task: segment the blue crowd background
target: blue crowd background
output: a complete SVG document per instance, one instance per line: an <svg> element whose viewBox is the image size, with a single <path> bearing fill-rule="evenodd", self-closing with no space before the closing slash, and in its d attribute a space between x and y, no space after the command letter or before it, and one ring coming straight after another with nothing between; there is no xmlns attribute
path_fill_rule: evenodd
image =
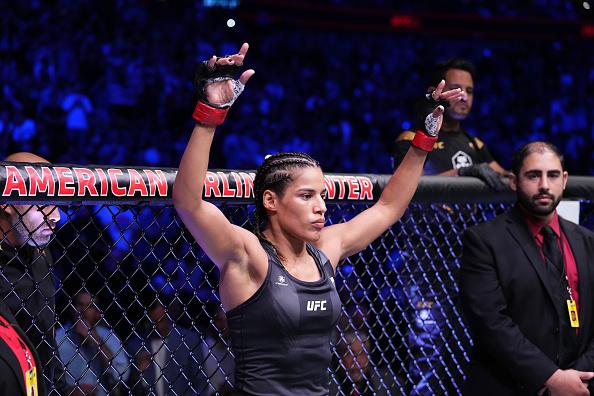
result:
<svg viewBox="0 0 594 396"><path fill-rule="evenodd" d="M474 106L465 127L485 141L497 160L508 169L511 152L521 144L534 139L551 140L566 153L568 169L574 174L592 174L594 167L594 97L594 26L591 15L579 2L546 0L514 1L411 1L385 2L329 1L323 2L244 0L235 7L206 7L210 1L103 0L99 1L36 0L8 4L1 9L0 67L2 88L0 99L0 155L18 151L33 151L55 163L177 167L192 126L191 114L195 101L192 78L196 63L215 54L232 54L244 40L251 44L248 65L257 71L215 138L211 168L254 169L266 154L281 151L307 151L320 161L326 172L390 173L390 148L397 135L413 123L415 102L428 86L433 64L455 56L472 60L478 68ZM73 272L104 285L103 274L145 268L154 288L171 295L177 290L211 297L217 274L213 267L196 265L189 242L180 237L173 209L154 210L100 206L88 212L71 206L60 223L59 240L70 241L69 258L56 268L60 279L74 278L72 290L79 288L78 277L67 277ZM399 29L388 22L396 15L414 29ZM97 220L103 236L98 240L96 229L84 225ZM407 15L431 21L418 27ZM177 241L174 251L162 239ZM237 23L231 29L226 23L230 18ZM345 274L353 269L345 264ZM78 262L96 263L82 266Z"/></svg>
<svg viewBox="0 0 594 396"><path fill-rule="evenodd" d="M545 0L517 1L433 1L362 1L292 2L239 1L236 8L207 7L208 1L111 0L101 1L34 0L29 2L13 2L2 7L0 50L2 85L0 100L0 154L30 149L56 163L177 166L190 131L194 96L191 80L196 63L214 54L233 53L244 40L252 44L247 64L257 72L216 138L211 167L254 169L266 154L284 150L307 151L320 160L326 172L391 172L389 149L395 137L413 121L413 102L430 82L428 78L432 64L458 55L476 63L475 106L465 126L484 140L498 161L508 168L511 150L530 140L539 139L554 141L566 155L569 170L575 174L591 174L594 169L592 143L594 139L594 40L593 33L566 35L549 28L570 24L592 26L582 2ZM360 24L366 13L381 16L395 14L429 15L453 22L437 32L429 26L406 30L373 28L376 21ZM504 30L516 21L526 26L517 36L480 31L481 20ZM337 10L343 12L340 21L323 19ZM230 29L225 22L233 17L237 24Z"/></svg>

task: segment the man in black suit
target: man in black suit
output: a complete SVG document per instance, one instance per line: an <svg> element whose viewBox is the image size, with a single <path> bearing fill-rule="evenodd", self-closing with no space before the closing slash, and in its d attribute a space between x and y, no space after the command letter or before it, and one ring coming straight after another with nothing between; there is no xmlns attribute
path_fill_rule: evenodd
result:
<svg viewBox="0 0 594 396"><path fill-rule="evenodd" d="M37 377L45 376L47 390L54 388L61 395L71 395L73 390L65 381L64 367L57 357L57 347L54 336L54 324L56 319L55 304L55 280L51 270L53 259L47 246L51 239L56 225L60 219L59 209L53 205L4 204L0 206L0 299L4 302L39 354L41 368ZM8 155L4 161L47 164L48 160L31 153L22 152Z"/></svg>
<svg viewBox="0 0 594 396"><path fill-rule="evenodd" d="M563 157L556 147L546 142L532 142L520 149L514 156L509 186L517 193L517 205L505 214L469 229L463 235L463 251L461 271L461 302L475 342L463 394L468 395L589 395L588 383L594 376L594 233L559 217L556 210L569 176L564 169Z"/></svg>

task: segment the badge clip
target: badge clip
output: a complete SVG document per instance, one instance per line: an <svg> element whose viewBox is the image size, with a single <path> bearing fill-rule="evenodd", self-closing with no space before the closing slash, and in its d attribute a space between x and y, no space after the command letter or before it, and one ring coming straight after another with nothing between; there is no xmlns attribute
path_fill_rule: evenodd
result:
<svg viewBox="0 0 594 396"><path fill-rule="evenodd" d="M579 321L577 309L576 304L574 300L570 299L571 300L567 300L567 304L569 317L572 329L573 328L579 328Z"/></svg>

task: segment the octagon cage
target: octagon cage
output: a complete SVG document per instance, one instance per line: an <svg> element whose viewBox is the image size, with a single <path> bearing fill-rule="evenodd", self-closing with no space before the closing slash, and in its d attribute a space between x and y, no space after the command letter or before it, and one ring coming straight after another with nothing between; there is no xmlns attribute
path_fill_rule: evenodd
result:
<svg viewBox="0 0 594 396"><path fill-rule="evenodd" d="M46 350L58 371L51 377L43 371L52 394L59 394L60 382L81 394L106 395L228 395L233 385L234 361L225 314L217 290L219 272L185 228L172 206L171 191L177 169L35 164L1 162L0 179L2 213L16 213L16 220L2 233L0 285L5 302L13 301L12 310L24 332L41 334L31 338L38 350ZM459 307L457 278L460 264L462 232L468 227L499 215L512 206L516 196L509 192L493 193L478 178L423 177L413 200L402 219L362 251L341 262L334 279L342 301L342 311L331 341L332 363L328 370L331 395L434 395L459 394L469 356L472 339ZM327 200L327 225L348 220L376 202L389 176L365 174L326 174ZM253 219L253 171L212 170L207 173L203 197L216 204L233 223L251 230ZM586 228L594 229L594 178L571 176L562 207ZM49 279L54 285L39 311L53 308L53 326L44 330L30 307L35 293L19 293L19 285L26 284L34 291ZM35 244L36 226L26 219L34 212L59 219L46 250ZM24 264L30 249L38 252L32 265L49 268L43 278L25 269L18 280L11 276L11 268ZM10 246L9 231L24 233L26 242L23 246Z"/></svg>

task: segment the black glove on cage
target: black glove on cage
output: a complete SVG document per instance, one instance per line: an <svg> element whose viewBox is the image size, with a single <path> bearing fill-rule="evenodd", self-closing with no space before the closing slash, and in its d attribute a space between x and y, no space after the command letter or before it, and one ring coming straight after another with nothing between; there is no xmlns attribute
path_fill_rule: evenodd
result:
<svg viewBox="0 0 594 396"><path fill-rule="evenodd" d="M500 175L495 171L486 163L482 163L480 164L475 164L470 166L459 168L457 172L459 176L466 176L475 177L480 179L484 182L492 189L496 191L502 191L508 187L503 181Z"/></svg>

